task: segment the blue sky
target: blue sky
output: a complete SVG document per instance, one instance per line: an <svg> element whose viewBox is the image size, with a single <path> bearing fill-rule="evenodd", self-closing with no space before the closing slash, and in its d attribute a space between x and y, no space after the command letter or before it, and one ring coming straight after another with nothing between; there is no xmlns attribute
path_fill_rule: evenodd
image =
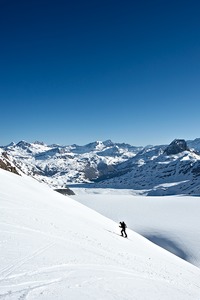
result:
<svg viewBox="0 0 200 300"><path fill-rule="evenodd" d="M23 139L30 142L37 140L43 141L48 144L55 143L67 145L75 143L82 145L92 141L110 139L116 142L126 142L133 145L164 144L170 143L174 138L193 139L200 136L200 125L199 121L200 101L200 1L142 0L138 1L100 0L83 1L79 0L70 1L66 0L0 0L0 97L1 103L0 134L0 145L5 145L13 141L17 142Z"/></svg>

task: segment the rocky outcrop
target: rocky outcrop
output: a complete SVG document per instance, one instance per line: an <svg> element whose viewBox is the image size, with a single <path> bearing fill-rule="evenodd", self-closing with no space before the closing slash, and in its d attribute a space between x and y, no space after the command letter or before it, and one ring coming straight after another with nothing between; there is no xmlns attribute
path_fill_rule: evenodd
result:
<svg viewBox="0 0 200 300"><path fill-rule="evenodd" d="M175 139L175 140L171 142L169 146L167 146L167 147L164 151L165 154L170 155L174 155L188 150L189 152L189 149L185 140L183 139Z"/></svg>
<svg viewBox="0 0 200 300"><path fill-rule="evenodd" d="M54 190L62 194L63 195L75 195L75 194L71 189L67 188L62 188L64 189L56 189Z"/></svg>
<svg viewBox="0 0 200 300"><path fill-rule="evenodd" d="M10 162L8 157L6 153L7 152L3 152L1 153L0 162L0 168L16 174L19 175L19 174L15 166Z"/></svg>

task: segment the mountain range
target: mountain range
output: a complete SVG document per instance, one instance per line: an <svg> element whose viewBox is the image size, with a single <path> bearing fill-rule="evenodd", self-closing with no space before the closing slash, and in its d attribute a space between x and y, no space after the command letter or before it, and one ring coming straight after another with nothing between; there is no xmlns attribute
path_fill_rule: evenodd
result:
<svg viewBox="0 0 200 300"><path fill-rule="evenodd" d="M104 141L96 141L83 146L75 145L63 146L55 144L51 145L47 145L41 142L30 143L23 141L0 147L0 167L19 174L23 173L49 185L54 189L65 189L69 186L72 188L76 185L88 187L134 189L138 194L149 195L160 195L183 194L200 195L200 138L193 140L176 139L168 145L163 145L140 147L133 146L125 143L115 143L110 140Z"/></svg>

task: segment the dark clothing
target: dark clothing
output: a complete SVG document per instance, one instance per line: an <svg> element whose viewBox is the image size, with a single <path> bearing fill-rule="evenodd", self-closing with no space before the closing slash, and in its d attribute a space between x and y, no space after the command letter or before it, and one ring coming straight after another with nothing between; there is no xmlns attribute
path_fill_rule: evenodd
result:
<svg viewBox="0 0 200 300"><path fill-rule="evenodd" d="M118 227L122 228L121 231L121 235L127 237L126 231L126 227L127 227L125 223L124 222L120 222L120 226Z"/></svg>

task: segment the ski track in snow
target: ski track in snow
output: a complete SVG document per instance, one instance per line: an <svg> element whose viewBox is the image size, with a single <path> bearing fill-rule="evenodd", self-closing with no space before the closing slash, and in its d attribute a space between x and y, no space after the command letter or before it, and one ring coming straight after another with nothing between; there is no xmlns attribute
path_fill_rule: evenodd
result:
<svg viewBox="0 0 200 300"><path fill-rule="evenodd" d="M15 184L8 199L10 208L5 205L7 196L0 197L0 205L2 216L0 224L0 247L2 251L0 273L0 300L7 300L76 300L100 300L104 299L109 300L150 300L200 300L200 274L199 269L154 245L138 234L128 229L128 239L123 238L117 234L118 224L69 198L53 192L32 179L22 178L8 174L9 182L1 190L9 190L11 177ZM15 211L15 206L27 209L25 214ZM5 177L1 177L0 169L0 178L3 182ZM29 184L31 191L27 195ZM25 186L26 192L22 192Z"/></svg>
<svg viewBox="0 0 200 300"><path fill-rule="evenodd" d="M9 275L15 270L22 265L35 257L39 255L54 245L56 243L51 243L47 245L38 249L31 254L24 257L18 261L16 261L16 263L6 267L0 270L0 276L4 275L2 276L4 277L0 277L0 281L4 279Z"/></svg>
<svg viewBox="0 0 200 300"><path fill-rule="evenodd" d="M13 300L14 299L25 300L30 293L38 289L42 289L43 292L46 287L57 283L58 284L64 281L68 288L79 288L85 285L91 285L99 282L104 280L104 274L106 273L108 277L112 277L114 272L115 280L126 280L144 279L148 281L152 281L152 285L154 280L157 282L159 280L162 284L172 286L176 289L180 290L184 287L182 285L178 285L175 281L171 281L166 277L160 277L160 274L153 274L145 272L141 273L126 271L126 269L121 269L105 265L89 264L70 264L68 265L58 266L54 266L46 268L43 268L37 272L29 273L25 273L23 276L26 280L19 283L15 284L10 283L8 286L4 285L4 289L6 287L15 289L15 291L10 290L6 293L0 294L0 298L6 299L14 296ZM40 274L42 275L46 273L50 275L52 270L52 273L59 272L65 273L64 276L44 281L27 281L27 277ZM67 280L69 276L76 279L73 285L68 283ZM85 280L85 273L87 273L90 279ZM17 274L11 279L15 279L19 276ZM94 278L93 271L95 268L96 274ZM81 278L81 273L83 273L83 278ZM189 292L189 286L188 288L188 294ZM20 287L23 286L23 288Z"/></svg>
<svg viewBox="0 0 200 300"><path fill-rule="evenodd" d="M111 272L115 272L115 279L122 277L127 279L140 278L148 280L153 280L165 282L165 284L171 284L176 286L176 282L171 281L166 272L165 276L164 274L154 272L150 261L145 262L145 269L137 266L143 266L144 262L142 258L136 257L133 264L133 258L127 253L117 252L115 256L109 259L111 264L117 264L121 266L120 270L111 266L94 264L66 264L39 269L37 272L29 272L13 274L18 268L27 262L43 253L55 245L57 243L53 242L37 249L29 255L25 256L21 259L10 265L0 270L1 282L4 283L1 288L11 287L18 290L14 292L9 291L0 295L1 299L15 295L18 295L18 299L26 299L29 293L37 289L45 288L50 285L66 280L67 274L74 274L75 277L82 272L93 272L94 269L99 272L107 273ZM27 282L27 277L32 277L36 276L37 278L46 274L51 277L51 275L58 271L66 274L60 278L51 278L50 280L46 281L39 280L39 285L37 281L31 280ZM98 246L106 253L103 256L113 250L108 247L98 242ZM84 242L86 237L87 242L94 244L96 240L83 235L82 239ZM123 239L117 235L111 238L117 240ZM132 242L131 238L123 240L128 243ZM77 285L81 286L84 282L80 281ZM6 287L6 282L9 278L9 285ZM54 236L54 238L59 239L59 237ZM129 271L125 268L129 266ZM20 283L11 283L18 281ZM37 233L42 234L38 230ZM130 269L130 264L132 265L131 270ZM20 287L25 285L23 289ZM85 278L84 280L83 280L86 285Z"/></svg>
<svg viewBox="0 0 200 300"><path fill-rule="evenodd" d="M15 262L15 263L0 270L1 281L5 282L2 286L2 288L12 287L17 290L14 292L9 291L0 295L0 298L4 298L18 295L18 299L26 299L29 293L37 289L44 289L48 286L66 280L70 273L74 278L79 277L81 272L93 273L94 268L97 273L115 273L115 280L121 278L130 280L135 278L139 278L147 280L153 280L162 282L165 284L173 285L179 289L183 288L183 285L177 285L176 280L171 280L166 271L162 273L156 273L150 260L145 262L141 257L134 257L135 260L133 264L133 258L127 253L118 252L115 257L109 258L112 264L116 263L121 266L120 269L113 266L109 266L100 264L72 264L54 265L50 267L41 268L37 271L32 272L19 273L12 275L12 273L25 263L43 253L55 245L55 241L43 247L39 248L32 253ZM36 281L33 280L27 281L27 278L36 276L38 278L46 274L48 277L52 277L53 273L65 273L65 275L61 277L43 281L42 280ZM75 286L68 286L75 289L76 285L80 286L91 283L89 281L85 281L85 279L81 279ZM99 245L107 254L111 249L100 244ZM112 238L119 240L121 236L115 236ZM99 276L97 281L102 280L103 275ZM128 243L133 241L130 239L124 239ZM88 239L88 241L93 243L95 239ZM9 278L9 284L7 287L6 282ZM26 286L22 289L20 287L22 286ZM132 265L131 270L130 270L130 264ZM81 239L85 240L85 236ZM141 267L145 264L145 268ZM13 282L20 281L17 283ZM128 266L129 270L127 271Z"/></svg>

